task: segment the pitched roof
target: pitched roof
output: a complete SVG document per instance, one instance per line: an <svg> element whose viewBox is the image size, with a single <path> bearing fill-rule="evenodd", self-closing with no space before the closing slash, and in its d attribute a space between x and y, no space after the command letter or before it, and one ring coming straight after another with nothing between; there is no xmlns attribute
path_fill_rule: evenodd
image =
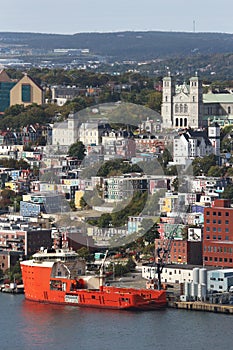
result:
<svg viewBox="0 0 233 350"><path fill-rule="evenodd" d="M190 138L194 138L198 140L199 141L201 141L202 137L204 140L206 145L211 145L211 143L208 137L207 132L203 130L204 131L199 131L199 130L197 131L189 129L187 132L187 134L188 134Z"/></svg>
<svg viewBox="0 0 233 350"><path fill-rule="evenodd" d="M0 82L12 82L12 81L8 75L3 68L1 71L0 69Z"/></svg>

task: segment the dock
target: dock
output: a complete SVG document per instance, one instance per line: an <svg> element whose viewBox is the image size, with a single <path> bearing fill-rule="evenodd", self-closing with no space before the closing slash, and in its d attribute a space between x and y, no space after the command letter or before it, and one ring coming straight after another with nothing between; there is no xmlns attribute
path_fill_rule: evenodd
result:
<svg viewBox="0 0 233 350"><path fill-rule="evenodd" d="M229 314L233 314L233 305L215 304L202 302L194 301L184 302L177 301L173 302L168 302L168 306L171 307L179 309L183 309L191 311L201 311L219 313Z"/></svg>

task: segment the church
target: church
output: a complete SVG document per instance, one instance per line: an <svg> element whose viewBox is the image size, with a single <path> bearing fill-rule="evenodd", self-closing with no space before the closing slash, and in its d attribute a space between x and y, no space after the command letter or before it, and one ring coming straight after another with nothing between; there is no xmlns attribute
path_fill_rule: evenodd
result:
<svg viewBox="0 0 233 350"><path fill-rule="evenodd" d="M203 95L203 87L201 79L199 78L197 74L189 79L189 83L177 84L175 79L169 72L168 76L163 78L163 91L161 111L162 119L162 129L182 129L187 128L200 129L205 128L213 122L217 122L221 126L233 124L233 92L229 90L223 93L214 93L210 91Z"/></svg>

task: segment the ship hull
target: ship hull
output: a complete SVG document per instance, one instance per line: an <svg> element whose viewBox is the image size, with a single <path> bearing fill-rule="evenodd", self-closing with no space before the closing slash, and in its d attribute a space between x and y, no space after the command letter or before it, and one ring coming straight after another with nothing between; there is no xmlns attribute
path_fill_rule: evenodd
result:
<svg viewBox="0 0 233 350"><path fill-rule="evenodd" d="M38 302L58 304L69 305L81 307L86 307L107 309L128 310L156 310L165 308L167 304L166 299L166 291L162 290L126 288L121 288L110 286L104 286L97 289L86 289L84 285L77 284L77 279L73 279L60 276L53 276L52 273L53 263L47 263L35 264L30 262L22 262L21 265L22 275L24 284L25 298L28 300Z"/></svg>

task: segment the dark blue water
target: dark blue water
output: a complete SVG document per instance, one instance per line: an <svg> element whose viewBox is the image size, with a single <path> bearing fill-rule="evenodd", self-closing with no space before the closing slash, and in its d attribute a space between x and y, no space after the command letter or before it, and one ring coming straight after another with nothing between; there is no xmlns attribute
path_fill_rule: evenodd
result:
<svg viewBox="0 0 233 350"><path fill-rule="evenodd" d="M228 315L168 309L163 311L143 312L112 311L52 305L48 305L25 301L23 295L14 295L0 294L0 349L40 349L45 350L49 349L90 350L141 350L145 349L172 350L186 350L190 349L207 350L231 350L233 346L233 316Z"/></svg>

